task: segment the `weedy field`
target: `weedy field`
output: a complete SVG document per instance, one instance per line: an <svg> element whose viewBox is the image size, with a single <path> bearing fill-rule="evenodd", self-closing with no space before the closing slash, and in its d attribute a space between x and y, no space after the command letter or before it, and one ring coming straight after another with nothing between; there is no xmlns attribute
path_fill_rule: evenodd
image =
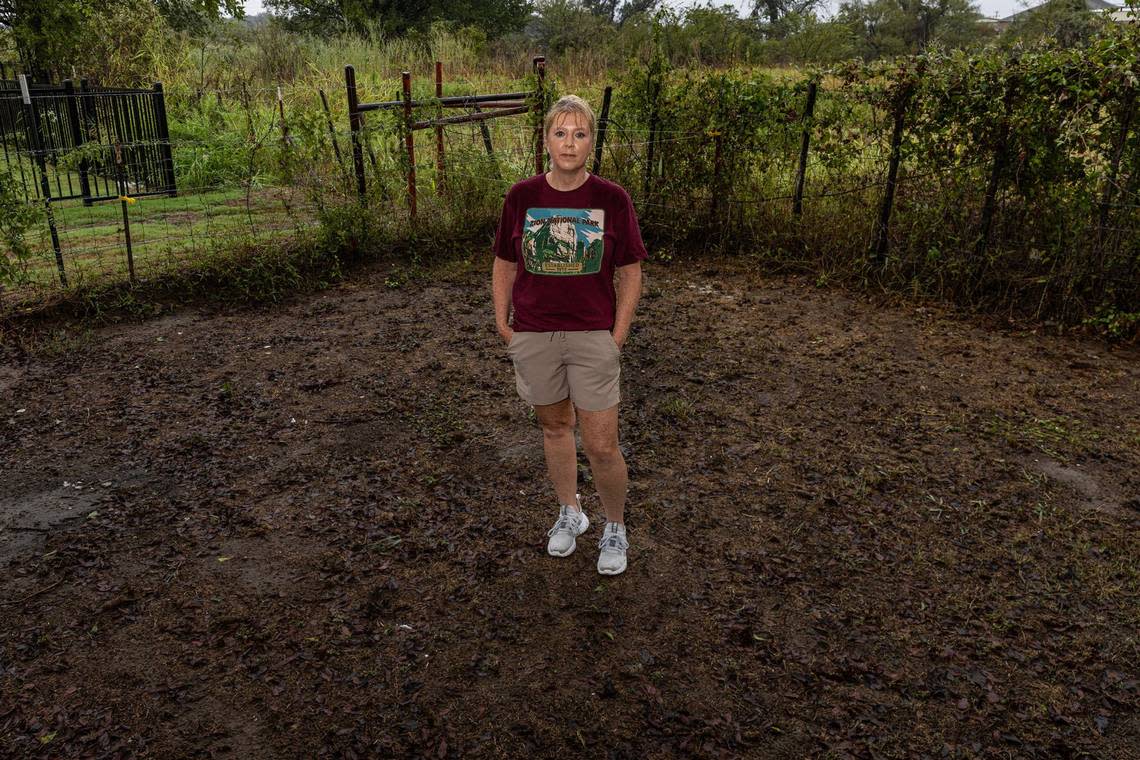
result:
<svg viewBox="0 0 1140 760"><path fill-rule="evenodd" d="M1004 328L927 305L874 302L798 278L771 276L750 256L648 267L646 294L623 360L622 444L631 468L630 569L617 578L596 575L596 527L564 561L543 552L554 510L543 470L540 432L514 391L509 361L492 328L487 262L481 250L447 264L400 271L380 264L325 290L272 307L189 306L150 322L46 336L31 354L8 348L0 363L3 561L0 583L0 742L12 756L551 757L572 753L616 757L1135 757L1140 738L1137 631L1140 627L1140 365L1137 350ZM580 485L591 517L601 513L585 466Z"/></svg>

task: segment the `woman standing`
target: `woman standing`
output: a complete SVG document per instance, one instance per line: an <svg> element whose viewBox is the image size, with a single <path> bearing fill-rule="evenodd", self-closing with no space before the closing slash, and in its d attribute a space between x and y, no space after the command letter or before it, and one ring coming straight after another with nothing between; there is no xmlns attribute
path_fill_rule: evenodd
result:
<svg viewBox="0 0 1140 760"><path fill-rule="evenodd" d="M591 107L577 95L559 99L545 117L544 132L551 170L515 184L506 196L494 247L493 290L496 325L512 356L519 395L533 406L542 428L547 469L560 505L559 517L548 533L548 554L564 558L576 549L576 538L590 526L577 495L576 422L606 516L597 567L600 574L615 575L626 570L628 542L624 522L628 474L618 443L620 349L627 339L641 290L641 262L647 256L631 201L624 188L587 172L584 165L594 150L595 120ZM508 321L512 304L515 319Z"/></svg>

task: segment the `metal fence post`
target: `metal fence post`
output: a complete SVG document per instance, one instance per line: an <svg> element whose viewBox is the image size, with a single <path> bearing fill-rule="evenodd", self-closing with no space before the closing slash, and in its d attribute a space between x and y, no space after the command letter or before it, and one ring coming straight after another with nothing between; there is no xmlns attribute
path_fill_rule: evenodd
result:
<svg viewBox="0 0 1140 760"><path fill-rule="evenodd" d="M603 149L607 131L609 118L609 112L612 94L612 86L607 86L604 90L602 108L597 130L594 161L591 173L598 174L602 163Z"/></svg>
<svg viewBox="0 0 1140 760"><path fill-rule="evenodd" d="M488 156L494 158L494 149L490 132L485 119L478 122L484 146ZM483 113L478 103L473 103L472 107L475 114Z"/></svg>
<svg viewBox="0 0 1140 760"><path fill-rule="evenodd" d="M536 56L532 62L537 78L538 93L536 93L538 102L536 107L539 111L535 131L535 173L541 175L544 171L544 163L543 159L544 149L543 121L546 107L545 84L545 56Z"/></svg>
<svg viewBox="0 0 1140 760"><path fill-rule="evenodd" d="M486 120L479 120L478 124L485 149L492 162L494 175L496 179L501 179L501 174L498 163L495 157L491 135ZM473 112L476 114L483 113L477 102L472 104Z"/></svg>
<svg viewBox="0 0 1140 760"><path fill-rule="evenodd" d="M71 136L74 149L81 149L85 143L84 135L85 131L81 125L81 112L78 106L76 91L72 80L68 79L63 82L67 103L68 115L71 127ZM85 206L93 205L88 174L88 160L84 157L78 165L80 188Z"/></svg>
<svg viewBox="0 0 1140 760"><path fill-rule="evenodd" d="M177 194L175 172L169 134L163 87L162 83L154 83L153 88L153 95L157 120L156 126L160 143L159 147L164 171L164 181L169 191L168 195L174 198Z"/></svg>
<svg viewBox="0 0 1140 760"><path fill-rule="evenodd" d="M1123 110L1121 116L1120 127L1110 160L1109 171L1102 190L1098 213L1097 244L1101 276L1105 274L1104 233L1108 225L1110 208L1117 186L1120 166L1127 143L1136 104L1136 89L1130 86L1125 92Z"/></svg>
<svg viewBox="0 0 1140 760"><path fill-rule="evenodd" d="M996 207L996 197L1009 157L1008 145L1011 128L1012 103L1016 93L1016 80L1012 78L1006 85L1002 100L1003 112L998 139L994 149L994 156L983 204L979 226L979 233L974 252L976 266L980 269L982 265L982 259L988 247L993 218Z"/></svg>
<svg viewBox="0 0 1140 760"><path fill-rule="evenodd" d="M61 247L52 206L50 184L47 175L46 163L44 152L41 147L40 126L37 112L31 98L26 75L19 74L19 82L22 99L27 116L33 152L36 158L36 162L40 173L41 189L61 285L66 288L68 283L63 261Z"/></svg>
<svg viewBox="0 0 1140 760"><path fill-rule="evenodd" d="M121 145L117 141L114 146L114 151L116 171L116 179L121 207L129 277L131 285L137 284L134 265L132 243L129 220L127 187L124 170Z"/></svg>
<svg viewBox="0 0 1140 760"><path fill-rule="evenodd" d="M713 174L711 188L709 214L715 217L720 205L721 186L723 167L723 136L720 130L713 131L714 145ZM716 225L723 232L728 225Z"/></svg>
<svg viewBox="0 0 1140 760"><path fill-rule="evenodd" d="M909 82L904 87L896 102L894 112L894 122L891 140L887 178L878 220L874 256L876 262L880 265L885 264L889 243L888 235L890 219L897 182L897 176L900 159L902 135L905 127L905 116L913 88Z"/></svg>
<svg viewBox="0 0 1140 760"><path fill-rule="evenodd" d="M803 197L805 184L807 162L809 151L811 128L817 94L817 81L809 82L804 112L802 118L802 137L798 169L793 201L793 213L797 218L802 216Z"/></svg>
<svg viewBox="0 0 1140 760"><path fill-rule="evenodd" d="M336 137L335 128L332 119L327 97L322 88L318 90L322 102L322 106L326 117L326 121L333 149L338 165L341 163L342 159L341 151Z"/></svg>
<svg viewBox="0 0 1140 760"><path fill-rule="evenodd" d="M345 77L354 167L358 194L360 201L364 202L366 195L366 189L362 146L360 133L361 129L361 115L358 109L359 103L357 93L354 67L348 64L345 68Z"/></svg>
<svg viewBox="0 0 1140 760"><path fill-rule="evenodd" d="M441 195L445 194L445 166L444 129L442 125L435 125L436 148L437 190ZM435 61L435 91L437 100L443 98L442 83L442 62ZM442 105L437 105L437 119L441 119L443 115L442 110Z"/></svg>
<svg viewBox="0 0 1140 760"><path fill-rule="evenodd" d="M414 136L412 116L412 104L411 73L405 70L402 74L402 89L404 117L405 143L408 159L407 184L408 188L410 216L415 223L417 211L414 142Z"/></svg>
<svg viewBox="0 0 1140 760"><path fill-rule="evenodd" d="M647 72L647 86L650 97L650 114L644 182L643 194L648 199L650 195L651 187L652 168L654 157L658 116L658 99L660 91L660 85L653 76L653 70L651 66Z"/></svg>

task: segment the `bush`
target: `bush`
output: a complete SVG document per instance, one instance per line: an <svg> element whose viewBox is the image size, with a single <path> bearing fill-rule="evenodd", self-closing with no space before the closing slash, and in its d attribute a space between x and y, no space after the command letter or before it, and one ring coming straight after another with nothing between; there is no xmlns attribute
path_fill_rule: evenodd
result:
<svg viewBox="0 0 1140 760"><path fill-rule="evenodd" d="M31 205L25 202L22 189L7 171L0 170L0 237L4 244L4 250L0 258L0 285L5 284L13 285L21 283L23 266L33 254L26 240L26 234L39 222L40 216Z"/></svg>

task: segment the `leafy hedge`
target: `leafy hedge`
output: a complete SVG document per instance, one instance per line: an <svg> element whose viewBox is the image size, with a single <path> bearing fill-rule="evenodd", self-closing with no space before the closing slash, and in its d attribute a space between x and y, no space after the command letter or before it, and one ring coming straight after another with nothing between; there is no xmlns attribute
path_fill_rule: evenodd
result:
<svg viewBox="0 0 1140 760"><path fill-rule="evenodd" d="M953 299L969 306L1069 324L1092 322L1121 338L1134 334L1140 322L1140 137L1137 101L1140 29L1113 28L1086 49L932 53L869 64L855 62L788 82L754 71L670 71L660 60L628 73L615 94L613 138L617 143L604 170L632 191L649 233L662 248L718 245L761 253L768 261ZM898 180L885 260L874 256L894 118L900 112L903 123ZM811 138L802 219L790 213L804 129ZM821 86L812 119L804 118L807 85L814 79ZM627 146L653 141L653 166L645 165L649 146Z"/></svg>

